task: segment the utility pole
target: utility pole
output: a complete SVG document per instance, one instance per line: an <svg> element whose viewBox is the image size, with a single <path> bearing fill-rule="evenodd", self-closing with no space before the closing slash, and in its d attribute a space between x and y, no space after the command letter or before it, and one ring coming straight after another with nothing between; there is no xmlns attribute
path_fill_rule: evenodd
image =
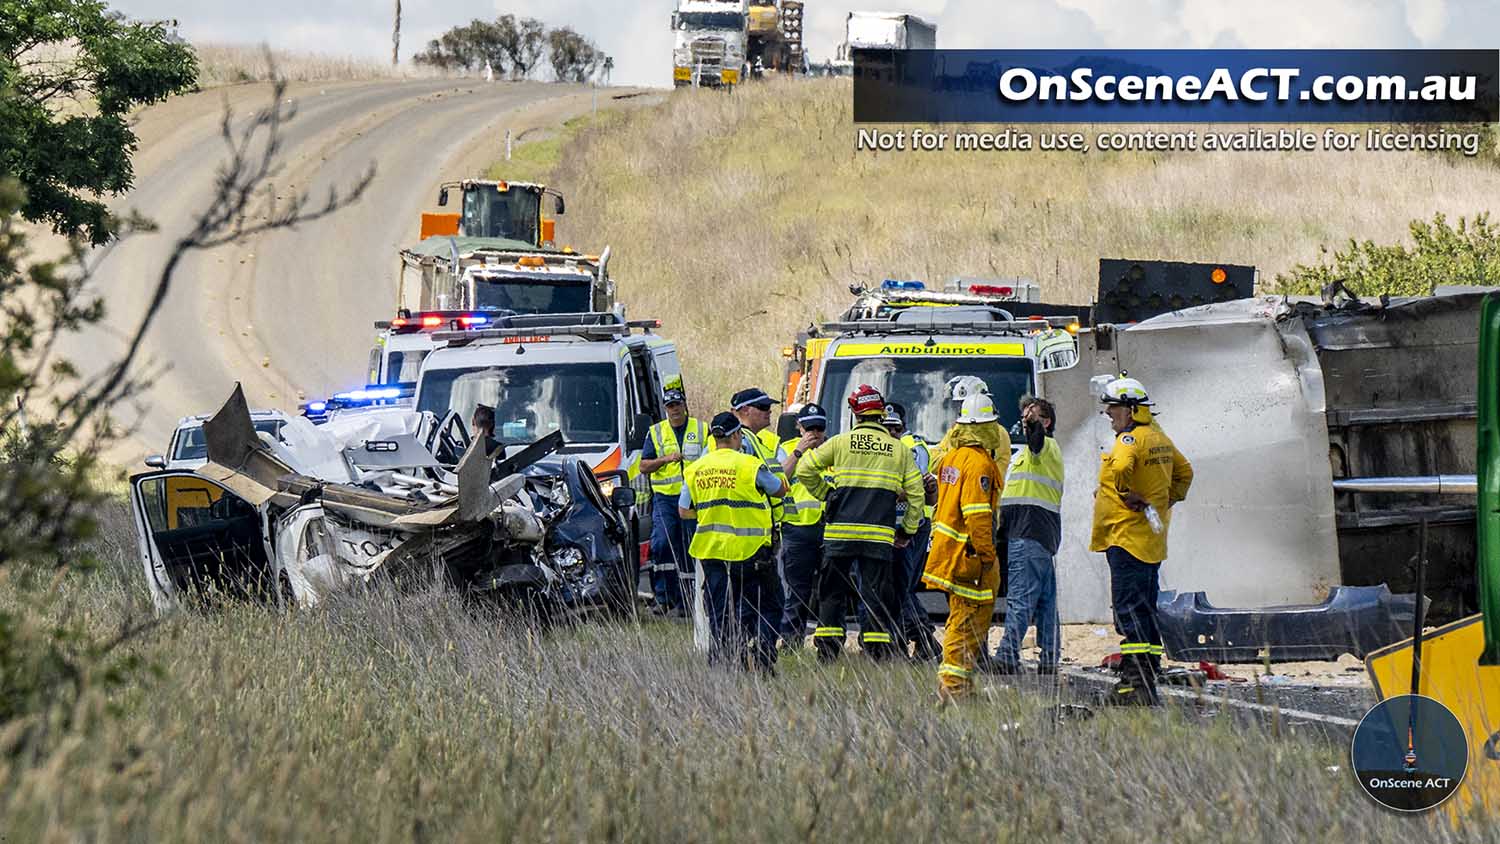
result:
<svg viewBox="0 0 1500 844"><path fill-rule="evenodd" d="M395 66L399 64L399 51L401 20L401 0L395 0L394 7L394 16L392 41L393 45L392 56L392 65Z"/></svg>

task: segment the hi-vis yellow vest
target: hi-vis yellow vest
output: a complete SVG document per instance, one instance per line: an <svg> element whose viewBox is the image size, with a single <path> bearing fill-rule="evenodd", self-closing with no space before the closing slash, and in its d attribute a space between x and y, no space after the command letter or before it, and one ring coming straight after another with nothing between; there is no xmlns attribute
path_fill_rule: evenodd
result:
<svg viewBox="0 0 1500 844"><path fill-rule="evenodd" d="M1064 473L1063 461L1059 445L1053 437L1045 437L1042 452L1034 455L1025 445L1011 460L1001 501L1001 505L1032 505L1059 514L1063 491Z"/></svg>
<svg viewBox="0 0 1500 844"><path fill-rule="evenodd" d="M669 420L662 420L651 427L649 433L657 457L667 457L682 454L684 463L670 462L650 475L652 493L675 497L682 491L684 465L689 465L711 449L707 424L691 417L687 420L680 449L676 436L671 427Z"/></svg>
<svg viewBox="0 0 1500 844"><path fill-rule="evenodd" d="M759 458L728 449L715 449L686 468L685 480L698 523L688 552L695 558L735 562L749 559L762 548L771 544L772 525L769 500L756 484L757 474L764 464Z"/></svg>
<svg viewBox="0 0 1500 844"><path fill-rule="evenodd" d="M915 460L915 453L920 452L926 455L927 471L931 472L931 450L925 441L908 432L900 438L901 442L913 451ZM934 513L935 504L926 504L924 510L924 517L930 521Z"/></svg>
<svg viewBox="0 0 1500 844"><path fill-rule="evenodd" d="M812 495L801 482L794 478L789 478L790 492L786 500L784 523L790 525L806 526L815 525L822 519L824 505L822 500ZM794 450L801 438L789 438L781 443L781 448L789 454ZM831 481L830 477L825 476L825 481Z"/></svg>

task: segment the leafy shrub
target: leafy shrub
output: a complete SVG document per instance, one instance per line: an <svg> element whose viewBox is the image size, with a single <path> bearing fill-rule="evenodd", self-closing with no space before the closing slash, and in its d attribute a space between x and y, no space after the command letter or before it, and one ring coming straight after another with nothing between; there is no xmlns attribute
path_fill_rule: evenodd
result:
<svg viewBox="0 0 1500 844"><path fill-rule="evenodd" d="M1437 213L1430 222L1415 220L1408 226L1413 245L1381 245L1368 240L1362 242L1351 239L1345 248L1329 254L1326 246L1320 248L1324 258L1314 265L1299 264L1276 278L1276 293L1315 295L1334 281L1343 281L1348 290L1358 295L1428 295L1438 285L1470 284L1477 285L1500 284L1500 228L1490 222L1488 212L1481 212L1471 220L1461 217L1451 226L1443 214Z"/></svg>

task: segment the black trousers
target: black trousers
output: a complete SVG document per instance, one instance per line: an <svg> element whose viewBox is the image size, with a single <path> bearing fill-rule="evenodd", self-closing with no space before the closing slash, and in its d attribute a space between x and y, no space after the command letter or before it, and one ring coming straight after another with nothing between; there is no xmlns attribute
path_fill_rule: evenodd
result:
<svg viewBox="0 0 1500 844"><path fill-rule="evenodd" d="M705 604L711 633L710 664L729 663L742 667L754 667L769 671L776 661L775 646L782 607L776 570L771 551L766 548L749 560L729 562L709 559L701 560L705 581Z"/></svg>
<svg viewBox="0 0 1500 844"><path fill-rule="evenodd" d="M1119 546L1111 546L1105 551L1111 574L1111 593L1116 629L1121 634L1122 674L1128 680L1135 680L1154 688L1163 650L1157 619L1160 565L1143 562Z"/></svg>
<svg viewBox="0 0 1500 844"><path fill-rule="evenodd" d="M901 569L900 561L859 557L831 556L825 558L819 577L817 595L818 624L814 641L820 660L829 661L837 658L841 651L845 636L844 623L853 602L864 608L861 642L864 651L878 662L897 655L896 637L900 608L897 584Z"/></svg>

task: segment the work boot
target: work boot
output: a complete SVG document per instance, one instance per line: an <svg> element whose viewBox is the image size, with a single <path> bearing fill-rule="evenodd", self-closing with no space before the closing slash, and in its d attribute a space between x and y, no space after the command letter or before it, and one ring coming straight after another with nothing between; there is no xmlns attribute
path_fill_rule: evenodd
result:
<svg viewBox="0 0 1500 844"><path fill-rule="evenodd" d="M1111 688L1105 695L1103 702L1104 706L1138 707L1154 707L1160 705L1160 701L1148 687L1122 679Z"/></svg>

